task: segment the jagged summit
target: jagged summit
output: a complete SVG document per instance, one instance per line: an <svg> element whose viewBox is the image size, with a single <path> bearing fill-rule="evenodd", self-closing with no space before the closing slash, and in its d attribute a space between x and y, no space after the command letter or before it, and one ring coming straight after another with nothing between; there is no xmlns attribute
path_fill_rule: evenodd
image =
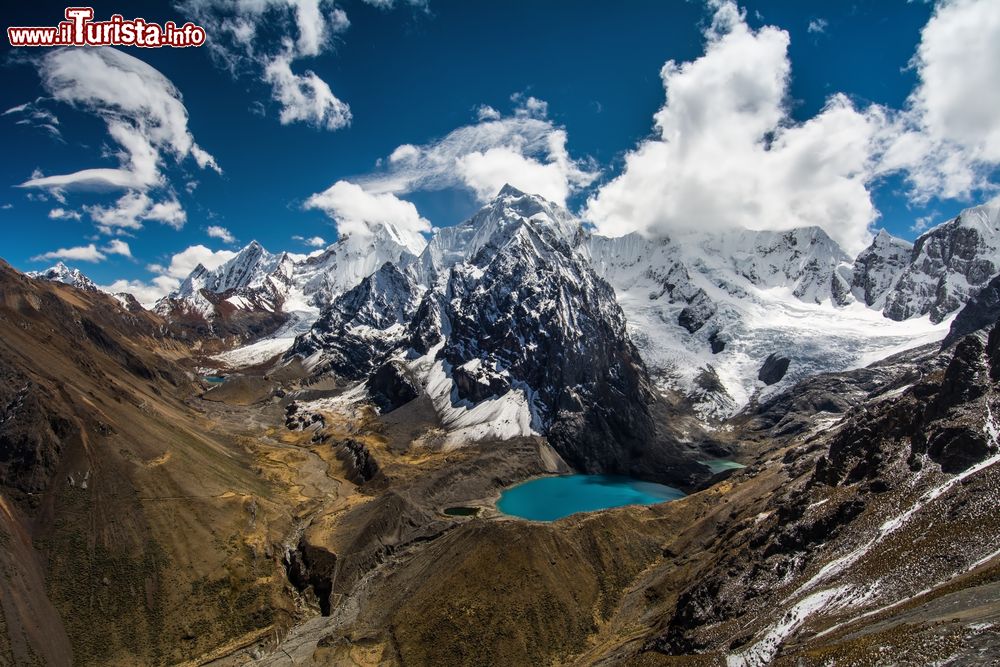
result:
<svg viewBox="0 0 1000 667"><path fill-rule="evenodd" d="M28 272L26 275L33 278L47 280L66 284L89 291L99 291L98 286L78 269L69 267L60 260L57 264L43 271L37 272Z"/></svg>
<svg viewBox="0 0 1000 667"><path fill-rule="evenodd" d="M501 189L495 198L465 222L438 231L419 257L419 267L424 280L430 282L444 271L457 263L471 258L498 234L527 220L543 234L550 234L570 245L574 245L582 230L580 222L566 209L537 195L527 194L508 184Z"/></svg>

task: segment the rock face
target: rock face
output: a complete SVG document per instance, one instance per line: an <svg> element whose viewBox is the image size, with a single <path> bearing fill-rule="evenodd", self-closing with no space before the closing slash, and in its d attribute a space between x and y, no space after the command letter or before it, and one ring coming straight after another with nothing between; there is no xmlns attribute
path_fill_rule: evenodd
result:
<svg viewBox="0 0 1000 667"><path fill-rule="evenodd" d="M678 475L686 479L701 472L696 465L686 469L679 455L659 438L650 407L654 400L645 367L627 333L625 317L611 287L596 274L586 254L577 246L582 234L579 224L562 208L507 186L492 203L468 220L431 241L411 270L388 263L326 309L311 330L298 338L285 359L299 357L317 373L329 371L350 379L364 379L378 367L378 378L369 379L369 387L390 407L409 395L389 397L401 383L418 385L431 398L442 420L472 441L483 437L547 434L557 452L577 469L590 472L630 472L648 477Z"/></svg>
<svg viewBox="0 0 1000 667"><path fill-rule="evenodd" d="M1000 203L972 208L964 211L952 221L939 226L918 238L914 245L910 262L886 297L884 314L891 319L900 320L929 313L932 321L939 322L958 309L997 273L1000 263Z"/></svg>
<svg viewBox="0 0 1000 667"><path fill-rule="evenodd" d="M944 631L937 613L919 613L939 603L975 608L974 595L989 595L979 584L994 581L992 573L982 580L967 574L979 567L979 576L996 568L995 537L1000 525L993 517L998 475L996 352L1000 331L995 319L987 327L942 350L932 344L904 352L868 368L811 378L731 422L737 437L758 454L758 468L730 481L728 515L708 535L710 558L692 571L693 581L671 596L661 628L644 649L674 656L693 655L728 657L730 664L757 665L809 655L808 661L850 662L888 641L900 663L919 663L936 633L974 637L975 631L956 621ZM765 501L738 511L731 503L740 495L740 484L768 488ZM655 592L672 578L682 563L677 560L643 581ZM956 662L976 662L976 649L963 650ZM898 631L902 640L889 638Z"/></svg>
<svg viewBox="0 0 1000 667"><path fill-rule="evenodd" d="M287 360L298 356L306 358L308 364L318 372L332 371L343 377L354 380L365 378L384 361L389 353L397 349L405 340L408 332L406 326L417 310L423 289L393 263L386 263L377 271L363 280L359 285L340 296L326 309L308 332L298 337L286 356Z"/></svg>
<svg viewBox="0 0 1000 667"><path fill-rule="evenodd" d="M851 287L855 297L870 307L882 308L887 295L895 286L900 276L910 263L914 245L891 235L881 229L868 248L860 253L854 263Z"/></svg>
<svg viewBox="0 0 1000 667"><path fill-rule="evenodd" d="M947 347L966 335L985 328L1000 318L1000 276L996 276L971 299L955 318L948 335L943 342L943 346Z"/></svg>
<svg viewBox="0 0 1000 667"><path fill-rule="evenodd" d="M419 396L419 386L408 377L408 372L404 365L398 362L391 361L384 364L370 376L366 382L369 397L383 414L390 412L413 400Z"/></svg>
<svg viewBox="0 0 1000 667"><path fill-rule="evenodd" d="M768 385L772 385L780 381L785 376L791 360L786 357L781 356L776 353L772 353L763 363L758 373L758 379Z"/></svg>

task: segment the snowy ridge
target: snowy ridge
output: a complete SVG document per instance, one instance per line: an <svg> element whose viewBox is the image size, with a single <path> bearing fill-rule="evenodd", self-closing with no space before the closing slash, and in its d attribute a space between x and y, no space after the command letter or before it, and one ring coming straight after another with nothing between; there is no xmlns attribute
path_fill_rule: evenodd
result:
<svg viewBox="0 0 1000 667"><path fill-rule="evenodd" d="M935 322L940 322L956 311L987 283L1000 269L1000 201L965 210L953 220L938 226L919 237L914 244L909 263L903 270L885 300L884 314L891 319L900 320L927 315Z"/></svg>
<svg viewBox="0 0 1000 667"><path fill-rule="evenodd" d="M78 269L68 267L63 262L59 262L47 270L36 272L28 272L25 274L31 278L58 282L89 291L100 291L98 286Z"/></svg>
<svg viewBox="0 0 1000 667"><path fill-rule="evenodd" d="M901 349L945 337L949 322L931 323L926 318L896 323L854 298L855 268L841 248L819 228L804 228L787 232L741 231L716 236L693 233L666 239L645 239L635 233L614 239L591 235L585 246L597 271L612 284L629 321L629 331L649 367L665 386L676 388L696 400L705 416L727 417L754 398L770 395L812 374L865 365ZM786 374L770 386L757 378L764 362L773 353L789 360ZM873 243L869 255L906 243L883 233Z"/></svg>
<svg viewBox="0 0 1000 667"><path fill-rule="evenodd" d="M269 338L219 358L233 364L287 351L296 339L314 338L308 353L300 340L299 351L314 369L324 362L315 355L349 329L372 350L414 343L417 358L449 332L438 330L450 321L464 323L469 341L501 323L509 329L512 304L497 305L493 294L517 290L510 278L518 268L530 267L520 279L531 283L540 272L559 282L580 283L585 294L598 289L577 263L584 263L612 286L627 323L627 331L656 382L693 398L704 416L723 417L815 373L861 367L905 348L944 338L954 312L1000 267L1000 225L997 205L976 207L923 235L914 246L881 231L854 261L821 228L809 227L781 232L746 230L717 234L691 232L653 240L634 234L612 239L588 234L568 210L506 185L493 200L464 223L438 230L418 255L387 226L376 226L370 239L356 242L348 238L306 258L269 253L254 242L216 271L195 270L173 297L210 319L218 313L216 294L238 309L290 312L292 320ZM395 312L396 326L366 328L329 321L311 334L308 329L340 297L389 263L412 284L405 291L406 314ZM563 290L517 311L541 329L572 340L578 300ZM450 369L462 383L509 389L510 360L481 359L474 371L465 367L474 346L459 352L448 346Z"/></svg>

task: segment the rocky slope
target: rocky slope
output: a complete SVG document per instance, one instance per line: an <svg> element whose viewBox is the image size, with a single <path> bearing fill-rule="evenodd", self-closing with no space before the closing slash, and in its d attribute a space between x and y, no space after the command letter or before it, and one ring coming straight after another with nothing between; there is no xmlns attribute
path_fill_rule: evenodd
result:
<svg viewBox="0 0 1000 667"><path fill-rule="evenodd" d="M176 362L190 354L191 344L150 311L129 312L108 294L27 278L0 261L0 664L120 665L176 663L250 633L265 632L288 617L293 604L281 595L284 580L280 564L265 553L290 525L289 511L272 504L282 497L282 487L255 473L255 455L233 433L206 419L186 402L199 387L191 373Z"/></svg>

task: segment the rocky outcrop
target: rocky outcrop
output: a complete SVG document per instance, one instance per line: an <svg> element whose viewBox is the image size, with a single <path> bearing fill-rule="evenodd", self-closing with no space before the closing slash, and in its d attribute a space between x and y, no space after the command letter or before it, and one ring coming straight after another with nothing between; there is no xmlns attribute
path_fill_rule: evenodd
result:
<svg viewBox="0 0 1000 667"><path fill-rule="evenodd" d="M854 263L851 286L854 296L870 307L882 307L887 294L895 285L899 277L910 264L913 245L905 240L894 237L884 230L880 230L869 246L859 254Z"/></svg>
<svg viewBox="0 0 1000 667"><path fill-rule="evenodd" d="M397 361L390 361L379 367L366 381L366 387L369 397L382 414L391 412L419 396L419 386L410 378L407 370L404 365Z"/></svg>
<svg viewBox="0 0 1000 667"><path fill-rule="evenodd" d="M361 485L371 481L379 474L380 468L376 459L369 449L362 443L353 439L348 439L336 445L337 457L344 463L348 479L356 484Z"/></svg>
<svg viewBox="0 0 1000 667"><path fill-rule="evenodd" d="M780 381L785 375L788 369L790 363L790 359L773 352L772 354L767 357L757 374L758 379L768 385L772 385Z"/></svg>
<svg viewBox="0 0 1000 667"><path fill-rule="evenodd" d="M974 296L958 314L952 324L948 335L942 343L943 348L949 347L966 335L985 328L1000 319L1000 274L994 278Z"/></svg>

